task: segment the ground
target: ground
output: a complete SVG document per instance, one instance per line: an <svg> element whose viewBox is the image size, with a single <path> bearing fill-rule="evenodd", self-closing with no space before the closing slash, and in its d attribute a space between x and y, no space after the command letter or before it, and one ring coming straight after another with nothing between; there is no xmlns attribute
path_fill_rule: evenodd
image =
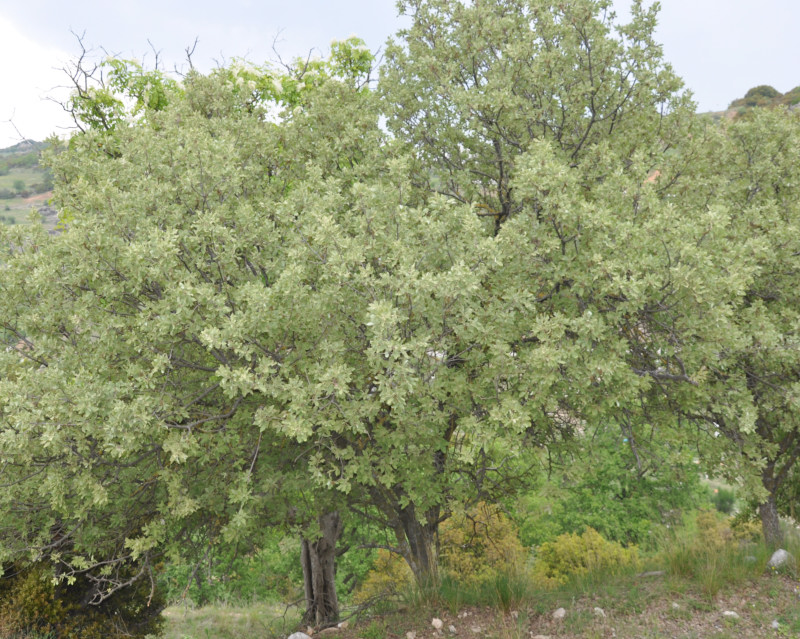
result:
<svg viewBox="0 0 800 639"><path fill-rule="evenodd" d="M800 637L800 584L796 579L779 575L766 575L760 579L708 596L697 590L697 586L671 580L663 576L627 578L585 594L569 596L562 592L541 596L537 601L512 604L506 609L425 604L347 623L347 628L312 633L313 637L325 636L331 639L527 639L547 637L554 639L642 639ZM231 607L216 613L168 609L168 639L222 638L251 635L285 637L295 630L310 630L290 623L282 623L281 611L273 609L271 620L259 619L248 609ZM566 608L566 616L561 620L553 619L553 612L560 607ZM432 623L435 618L442 621L441 630L436 630ZM739 619L723 616L725 611L735 612ZM197 623L202 614L204 621Z"/></svg>

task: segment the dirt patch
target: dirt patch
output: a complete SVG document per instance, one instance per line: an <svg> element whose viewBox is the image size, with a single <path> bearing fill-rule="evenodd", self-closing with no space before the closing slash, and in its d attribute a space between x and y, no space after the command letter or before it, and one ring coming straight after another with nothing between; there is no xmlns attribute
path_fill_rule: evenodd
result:
<svg viewBox="0 0 800 639"><path fill-rule="evenodd" d="M49 191L47 192L33 195L27 198L21 198L20 201L26 208L37 208L40 206L46 205L53 196L53 191Z"/></svg>

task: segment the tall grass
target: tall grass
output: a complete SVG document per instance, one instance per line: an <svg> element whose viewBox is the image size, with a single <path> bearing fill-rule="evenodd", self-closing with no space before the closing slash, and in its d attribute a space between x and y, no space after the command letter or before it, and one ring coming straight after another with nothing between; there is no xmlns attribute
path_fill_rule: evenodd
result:
<svg viewBox="0 0 800 639"><path fill-rule="evenodd" d="M301 615L298 609L271 603L255 603L239 606L216 603L198 608L193 608L182 606L172 606L164 612L167 619L163 639L202 639L210 636L216 639L239 639L243 637L257 637L265 639L285 637L298 625Z"/></svg>
<svg viewBox="0 0 800 639"><path fill-rule="evenodd" d="M423 588L410 586L401 592L404 604L410 608L440 608L454 613L467 606L486 606L505 612L526 608L541 615L559 606L589 595L601 604L636 613L646 608L650 600L666 590L691 590L709 600L725 588L734 588L764 576L772 552L760 539L754 540L729 528L730 520L710 511L700 511L696 518L692 517L677 529L666 530L657 536L656 550L647 557L641 565L595 567L570 575L566 582L556 586L538 581L530 564L511 566L493 578L478 584L465 584L452 575L445 575L436 586ZM800 557L800 535L787 535L786 548L796 557ZM640 576L642 571L664 571L664 576L650 579ZM790 576L797 577L797 565L784 569ZM746 531L751 534L758 529L751 527Z"/></svg>
<svg viewBox="0 0 800 639"><path fill-rule="evenodd" d="M671 577L686 580L697 584L703 594L711 598L725 587L734 586L759 578L765 573L772 551L759 535L757 539L737 538L727 526L727 521L712 517L707 513L701 513L697 518L696 525L684 527L662 538L657 558ZM796 558L800 543L796 536L787 535L786 545ZM783 569L796 577L797 564L787 566Z"/></svg>

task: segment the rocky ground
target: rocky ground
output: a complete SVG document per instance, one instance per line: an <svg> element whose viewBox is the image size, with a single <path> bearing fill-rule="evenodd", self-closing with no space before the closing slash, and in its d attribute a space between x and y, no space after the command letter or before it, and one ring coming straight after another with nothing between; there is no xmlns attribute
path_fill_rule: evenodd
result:
<svg viewBox="0 0 800 639"><path fill-rule="evenodd" d="M615 586L611 592L580 596L567 602L557 599L514 607L504 612L494 609L468 607L455 610L434 607L424 611L404 610L355 623L345 623L346 627L311 633L312 639L323 636L333 639L473 639L482 637L502 639L532 639L625 638L658 639L679 638L800 637L800 583L795 579L778 575L767 575L762 579L710 597L689 590L660 578L643 583L631 582L626 590Z"/></svg>

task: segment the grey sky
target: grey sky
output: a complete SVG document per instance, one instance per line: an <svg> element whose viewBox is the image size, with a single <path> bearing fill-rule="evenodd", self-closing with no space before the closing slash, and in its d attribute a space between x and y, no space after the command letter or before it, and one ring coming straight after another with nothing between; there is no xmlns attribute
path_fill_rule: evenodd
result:
<svg viewBox="0 0 800 639"><path fill-rule="evenodd" d="M168 68L184 59L183 50L198 38L195 62L203 69L225 59L244 56L256 63L273 57L272 43L278 35L278 49L287 59L315 48L320 55L326 53L331 40L357 34L375 51L401 24L392 0L283 0L227 0L218 3L207 0L136 0L112 3L105 0L0 0L0 121L12 118L23 135L39 139L67 122L57 105L41 101L62 79L56 69L79 50L72 32L85 33L85 44L127 57L153 59L148 40L159 50ZM665 55L695 95L700 110L721 110L752 86L769 83L784 93L800 83L797 31L800 26L800 3L795 0L762 0L756 4L747 0L663 0L657 39L663 43ZM0 148L13 143L18 136L11 125L0 123ZM631 0L614 0L619 13L624 17Z"/></svg>

